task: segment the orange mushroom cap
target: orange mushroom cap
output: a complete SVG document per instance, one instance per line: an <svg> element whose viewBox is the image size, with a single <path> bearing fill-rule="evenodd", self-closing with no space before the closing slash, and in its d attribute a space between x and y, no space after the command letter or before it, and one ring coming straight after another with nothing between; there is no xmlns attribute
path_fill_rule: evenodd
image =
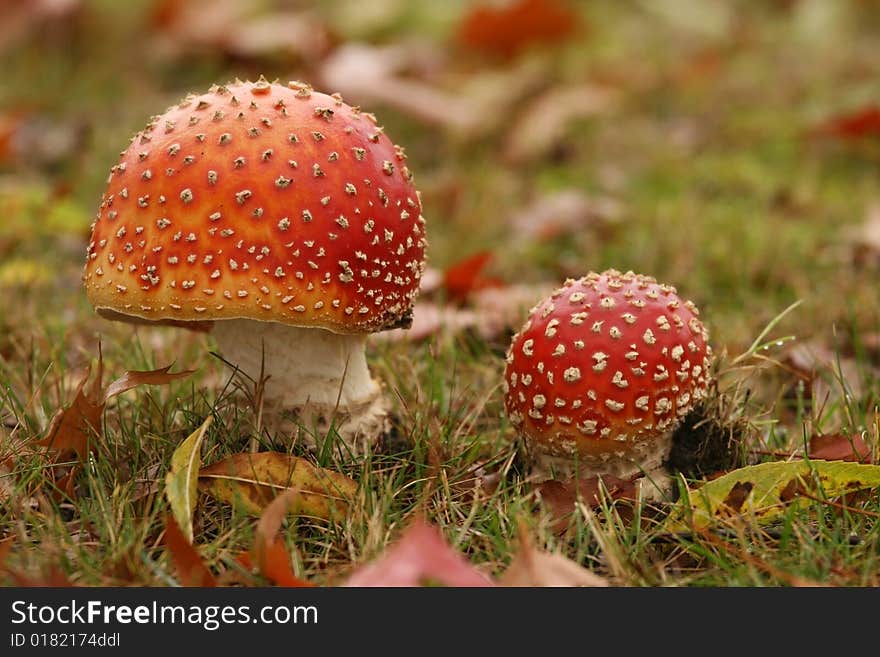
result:
<svg viewBox="0 0 880 657"><path fill-rule="evenodd" d="M295 81L285 86L260 79L257 83L237 81L188 98L150 121L134 138L111 171L88 246L84 282L89 300L103 315L171 322L242 318L324 328L339 333L371 332L408 324L424 266L426 242L420 199L405 163L405 153L387 137L372 115L345 104L338 95L325 95Z"/></svg>
<svg viewBox="0 0 880 657"><path fill-rule="evenodd" d="M508 353L505 376L507 412L513 424L544 452L561 456L600 457L612 454L643 453L645 443L671 430L707 392L710 379L711 349L707 343L708 335L693 303L681 299L672 286L658 284L654 278L611 270L599 274L593 273L579 280L570 280L534 308L524 326L514 337Z"/></svg>

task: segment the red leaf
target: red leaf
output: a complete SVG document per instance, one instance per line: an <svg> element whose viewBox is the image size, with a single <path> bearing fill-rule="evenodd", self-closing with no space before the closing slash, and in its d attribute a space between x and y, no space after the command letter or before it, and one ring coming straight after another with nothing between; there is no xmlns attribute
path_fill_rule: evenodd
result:
<svg viewBox="0 0 880 657"><path fill-rule="evenodd" d="M278 532L290 506L295 502L300 493L295 489L290 489L275 498L265 509L258 522L253 546L250 556L256 563L262 575L275 584L280 586L291 587L311 587L311 583L296 577L290 565L290 557L283 542L278 536Z"/></svg>
<svg viewBox="0 0 880 657"><path fill-rule="evenodd" d="M379 559L356 570L344 585L351 587L416 587L435 584L459 587L485 587L494 585L489 579L473 567L463 556L450 548L437 528L420 521L410 526L394 546L387 550Z"/></svg>
<svg viewBox="0 0 880 657"><path fill-rule="evenodd" d="M474 8L462 19L458 29L458 40L472 49L508 58L534 44L552 44L571 37L579 29L579 16L561 0L513 0L505 6L497 8L481 5Z"/></svg>
<svg viewBox="0 0 880 657"><path fill-rule="evenodd" d="M848 435L839 433L830 435L815 435L811 437L809 447L809 457L813 459L832 460L837 460L866 463L870 462L871 449L858 434Z"/></svg>
<svg viewBox="0 0 880 657"><path fill-rule="evenodd" d="M880 137L880 106L872 105L848 113L832 117L815 127L812 132L816 136L842 139L847 140L855 140L868 137Z"/></svg>
<svg viewBox="0 0 880 657"><path fill-rule="evenodd" d="M166 515L166 526L164 542L169 551L180 581L184 586L193 587L213 587L217 584L214 576L207 567L195 548L186 538L171 513Z"/></svg>
<svg viewBox="0 0 880 657"><path fill-rule="evenodd" d="M447 296L450 301L463 302L469 294L477 290L489 287L499 287L503 284L496 279L482 277L482 272L492 259L493 253L486 251L481 251L450 266L444 273L443 285L447 292Z"/></svg>

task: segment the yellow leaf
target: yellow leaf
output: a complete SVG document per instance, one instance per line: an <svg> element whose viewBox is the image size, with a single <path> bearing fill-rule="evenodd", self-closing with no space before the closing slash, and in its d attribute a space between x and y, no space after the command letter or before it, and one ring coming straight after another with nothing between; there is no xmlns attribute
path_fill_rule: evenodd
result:
<svg viewBox="0 0 880 657"><path fill-rule="evenodd" d="M204 491L218 499L233 505L248 514L259 516L272 500L289 489L297 489L299 493L289 510L294 513L327 519L345 514L351 499L357 494L357 483L342 474L320 468L301 458L277 452L238 453L199 471L199 485Z"/></svg>
<svg viewBox="0 0 880 657"><path fill-rule="evenodd" d="M174 518L188 541L193 543L193 530L192 517L196 503L200 457L200 445L214 417L209 415L200 427L183 441L174 452L171 461L171 469L166 476L166 486L165 493L170 505Z"/></svg>
<svg viewBox="0 0 880 657"><path fill-rule="evenodd" d="M833 498L848 493L880 486L880 466L839 461L794 461L765 463L734 470L691 491L679 501L667 519L665 528L671 532L687 532L694 528L708 527L714 521L734 518L763 522L778 516L788 505L808 503L802 492L814 497Z"/></svg>

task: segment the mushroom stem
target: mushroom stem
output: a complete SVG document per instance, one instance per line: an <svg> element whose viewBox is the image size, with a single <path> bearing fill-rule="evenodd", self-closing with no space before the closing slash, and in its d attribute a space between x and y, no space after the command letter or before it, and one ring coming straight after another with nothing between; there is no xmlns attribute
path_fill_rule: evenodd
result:
<svg viewBox="0 0 880 657"><path fill-rule="evenodd" d="M333 427L349 450L361 454L368 443L373 444L386 427L387 409L379 384L370 376L365 353L366 336L334 333L320 328L303 328L276 323L241 319L217 321L213 333L221 353L226 360L257 382L263 374L264 382L263 392L264 418L282 418L269 427L276 431L296 433L303 427L305 439L311 447Z"/></svg>
<svg viewBox="0 0 880 657"><path fill-rule="evenodd" d="M561 481L570 481L576 478L584 479L605 474L622 479L638 478L639 485L648 500L660 500L669 496L672 481L665 464L672 447L672 434L669 433L643 446L636 445L621 455L612 455L607 458L589 455L581 456L557 455L533 446L531 455L531 477L537 482L553 479Z"/></svg>

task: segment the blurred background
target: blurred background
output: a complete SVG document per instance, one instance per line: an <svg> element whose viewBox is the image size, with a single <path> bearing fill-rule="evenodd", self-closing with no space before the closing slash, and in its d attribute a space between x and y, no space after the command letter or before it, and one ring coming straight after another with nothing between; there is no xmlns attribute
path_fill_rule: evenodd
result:
<svg viewBox="0 0 880 657"><path fill-rule="evenodd" d="M475 328L490 337L522 322L521 307L564 279L611 266L643 272L675 285L703 309L715 342L735 352L746 347L768 321L797 299L805 301L784 327L827 352L837 350L876 363L878 346L877 277L880 246L880 3L864 0L442 0L2 0L0 15L0 357L11 359L41 334L51 353L88 341L99 326L81 294L79 273L91 218L98 206L108 170L131 135L183 95L234 78L301 79L377 114L392 139L406 148L429 222L430 270L413 341L456 326ZM490 289L493 303L473 300Z"/></svg>

